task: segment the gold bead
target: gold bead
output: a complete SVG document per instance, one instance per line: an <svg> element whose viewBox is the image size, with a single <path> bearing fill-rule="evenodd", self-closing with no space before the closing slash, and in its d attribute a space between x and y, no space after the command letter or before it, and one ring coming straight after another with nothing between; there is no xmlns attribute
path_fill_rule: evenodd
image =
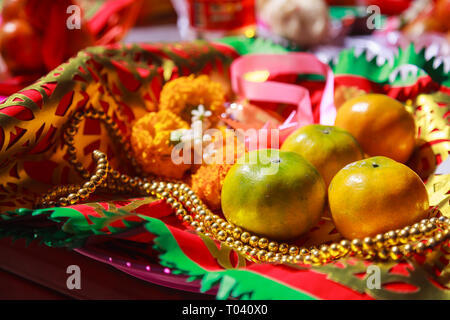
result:
<svg viewBox="0 0 450 320"><path fill-rule="evenodd" d="M136 179L132 178L129 180L129 186L133 188L134 188L136 187L138 183Z"/></svg>
<svg viewBox="0 0 450 320"><path fill-rule="evenodd" d="M227 237L225 241L227 245L232 246L232 245L234 242L234 238L232 237Z"/></svg>
<svg viewBox="0 0 450 320"><path fill-rule="evenodd" d="M72 193L68 195L67 198L68 202L72 205L76 203L77 201L78 203L79 198L76 194Z"/></svg>
<svg viewBox="0 0 450 320"><path fill-rule="evenodd" d="M385 248L381 248L377 253L378 253L378 257L383 260L386 260L387 259L389 254L386 250Z"/></svg>
<svg viewBox="0 0 450 320"><path fill-rule="evenodd" d="M272 241L272 242L269 243L268 246L269 251L273 252L277 252L278 250L278 243Z"/></svg>
<svg viewBox="0 0 450 320"><path fill-rule="evenodd" d="M422 224L421 225L420 223L419 228L420 233L424 233L423 234L427 233L428 230L427 229L426 225Z"/></svg>
<svg viewBox="0 0 450 320"><path fill-rule="evenodd" d="M254 257L257 257L257 255L259 251L260 250L254 249L252 249L249 254Z"/></svg>
<svg viewBox="0 0 450 320"><path fill-rule="evenodd" d="M89 195L89 193L87 189L86 188L82 188L78 191L77 195L83 200L86 199Z"/></svg>
<svg viewBox="0 0 450 320"><path fill-rule="evenodd" d="M358 253L360 252L362 248L362 244L360 240L358 239L353 239L351 242L351 248L353 252Z"/></svg>
<svg viewBox="0 0 450 320"><path fill-rule="evenodd" d="M217 233L217 236L218 240L222 241L226 239L227 235L225 231L221 230Z"/></svg>
<svg viewBox="0 0 450 320"><path fill-rule="evenodd" d="M426 248L425 244L421 242L417 243L417 244L415 248L415 251L419 254L423 253L423 252Z"/></svg>
<svg viewBox="0 0 450 320"><path fill-rule="evenodd" d="M187 213L186 210L182 209L178 209L176 212L176 215L179 216L183 216Z"/></svg>
<svg viewBox="0 0 450 320"><path fill-rule="evenodd" d="M278 251L284 254L285 254L289 252L289 254L294 255L296 255L298 252L298 247L294 246L289 246L289 245L285 243L281 243L279 246Z"/></svg>
<svg viewBox="0 0 450 320"><path fill-rule="evenodd" d="M252 249L251 247L247 245L243 245L241 251L246 254L249 254L250 253Z"/></svg>
<svg viewBox="0 0 450 320"><path fill-rule="evenodd" d="M205 231L206 230L202 227L197 227L196 230L196 232L200 233L204 233Z"/></svg>
<svg viewBox="0 0 450 320"><path fill-rule="evenodd" d="M73 127L68 127L65 132L67 136L69 136L73 137L76 133L76 129Z"/></svg>
<svg viewBox="0 0 450 320"><path fill-rule="evenodd" d="M339 245L335 243L333 243L329 246L329 250L330 254L334 257L338 256L340 253Z"/></svg>
<svg viewBox="0 0 450 320"><path fill-rule="evenodd" d="M404 229L400 230L400 231L398 235L398 238L399 242L404 244L408 242L408 240L409 232Z"/></svg>
<svg viewBox="0 0 450 320"><path fill-rule="evenodd" d="M199 222L197 221L192 221L190 224L191 227L195 228L199 227Z"/></svg>
<svg viewBox="0 0 450 320"><path fill-rule="evenodd" d="M206 227L207 225L207 227L211 225L213 223L213 219L212 216L208 215L206 215L203 220L205 224Z"/></svg>
<svg viewBox="0 0 450 320"><path fill-rule="evenodd" d="M376 247L380 248L384 247L384 238L382 234L378 234L374 237L373 242L374 242Z"/></svg>
<svg viewBox="0 0 450 320"><path fill-rule="evenodd" d="M251 236L251 238L249 240L250 245L254 247L256 247L258 245L259 237L257 236Z"/></svg>
<svg viewBox="0 0 450 320"><path fill-rule="evenodd" d="M79 172L83 171L85 170L83 164L79 162L78 161L75 165L75 169Z"/></svg>
<svg viewBox="0 0 450 320"><path fill-rule="evenodd" d="M106 170L100 169L96 171L95 170L95 174L100 177L102 178L106 177Z"/></svg>
<svg viewBox="0 0 450 320"><path fill-rule="evenodd" d="M311 255L312 261L316 263L320 262L321 258L322 258L321 255L320 251L316 249L312 249L314 250L311 250Z"/></svg>
<svg viewBox="0 0 450 320"><path fill-rule="evenodd" d="M438 218L438 221L441 223L448 223L448 218L446 216L442 216Z"/></svg>
<svg viewBox="0 0 450 320"><path fill-rule="evenodd" d="M228 224L226 221L223 221L223 222L219 224L220 228L224 230L225 231L227 231L226 228Z"/></svg>
<svg viewBox="0 0 450 320"><path fill-rule="evenodd" d="M301 255L295 255L294 257L294 261L295 263L299 263L303 262L303 256Z"/></svg>
<svg viewBox="0 0 450 320"><path fill-rule="evenodd" d="M400 250L397 246L393 246L390 250L390 256L392 259L392 260L396 261L400 259L402 255Z"/></svg>
<svg viewBox="0 0 450 320"><path fill-rule="evenodd" d="M169 197L166 199L166 203L170 204L174 203L175 199L171 197Z"/></svg>
<svg viewBox="0 0 450 320"><path fill-rule="evenodd" d="M346 254L351 248L351 244L347 239L346 241L345 239L340 242L340 248L339 246L341 253Z"/></svg>
<svg viewBox="0 0 450 320"><path fill-rule="evenodd" d="M218 232L220 227L216 222L212 224L211 225L211 230L214 232ZM225 231L221 231L224 232L225 234Z"/></svg>
<svg viewBox="0 0 450 320"><path fill-rule="evenodd" d="M438 243L442 241L443 239L444 241L444 237L443 234L439 232L440 233L438 233L434 236L434 240Z"/></svg>
<svg viewBox="0 0 450 320"><path fill-rule="evenodd" d="M233 244L233 245L236 249L240 249L243 245L241 241L237 240L235 240Z"/></svg>
<svg viewBox="0 0 450 320"><path fill-rule="evenodd" d="M363 249L368 250L368 249L372 249L373 245L374 245L372 239L373 238L367 237L363 239L362 246L363 244Z"/></svg>
<svg viewBox="0 0 450 320"><path fill-rule="evenodd" d="M320 250L323 256L327 257L329 254L329 247L326 245L324 244L320 246Z"/></svg>
<svg viewBox="0 0 450 320"><path fill-rule="evenodd" d="M434 226L438 221L439 220L435 217L433 217L429 219L429 223L433 224Z"/></svg>
<svg viewBox="0 0 450 320"><path fill-rule="evenodd" d="M243 243L248 243L250 239L251 236L250 233L246 232L244 232L242 233L240 238Z"/></svg>
<svg viewBox="0 0 450 320"><path fill-rule="evenodd" d="M68 162L72 165L76 165L78 162L78 161L75 156L71 156L68 158Z"/></svg>
<svg viewBox="0 0 450 320"><path fill-rule="evenodd" d="M68 136L65 138L65 142L69 145L73 145L74 143L74 138L72 136Z"/></svg>
<svg viewBox="0 0 450 320"><path fill-rule="evenodd" d="M178 209L182 208L182 207L181 203L180 203L176 201L174 201L171 205L173 209Z"/></svg>
<svg viewBox="0 0 450 320"><path fill-rule="evenodd" d="M189 222L190 224L193 220L193 219L191 215L186 215L183 217L183 221L185 222Z"/></svg>
<svg viewBox="0 0 450 320"><path fill-rule="evenodd" d="M234 226L232 224L228 223L225 226L225 230L228 234L232 235L233 233Z"/></svg>
<svg viewBox="0 0 450 320"><path fill-rule="evenodd" d="M96 186L100 184L102 180L100 176L94 175L92 175L90 179L90 181L94 183Z"/></svg>
<svg viewBox="0 0 450 320"><path fill-rule="evenodd" d="M267 252L265 255L265 260L269 262L273 262L271 261L275 258L275 254L272 252Z"/></svg>
<svg viewBox="0 0 450 320"><path fill-rule="evenodd" d="M404 255L407 256L411 255L412 251L413 253L413 247L409 244L407 244L403 246L402 249Z"/></svg>
<svg viewBox="0 0 450 320"><path fill-rule="evenodd" d="M264 237L260 238L258 242L258 246L262 249L266 249L269 243L268 239L266 238L262 238Z"/></svg>
<svg viewBox="0 0 450 320"><path fill-rule="evenodd" d="M436 246L437 244L434 238L429 238L426 244L427 249L428 248L432 248Z"/></svg>
<svg viewBox="0 0 450 320"><path fill-rule="evenodd" d="M242 229L238 227L235 227L232 232L234 238L236 239L240 239L242 233Z"/></svg>
<svg viewBox="0 0 450 320"><path fill-rule="evenodd" d="M412 227L409 232L410 236L412 239L413 240L418 240L416 239L420 238L421 234L418 228L414 227Z"/></svg>
<svg viewBox="0 0 450 320"><path fill-rule="evenodd" d="M164 191L161 193L161 197L165 198L169 197L170 194L166 191Z"/></svg>
<svg viewBox="0 0 450 320"><path fill-rule="evenodd" d="M312 256L310 255L306 255L303 260L303 263L309 265L311 265L313 262Z"/></svg>
<svg viewBox="0 0 450 320"><path fill-rule="evenodd" d="M386 239L388 244L392 245L397 244L397 233L396 235L395 231L390 231L385 234L385 239Z"/></svg>
<svg viewBox="0 0 450 320"><path fill-rule="evenodd" d="M97 164L96 169L98 170L102 169L103 170L108 170L108 163L105 159L101 159ZM99 162L102 161L101 163Z"/></svg>
<svg viewBox="0 0 450 320"><path fill-rule="evenodd" d="M58 201L61 206L67 206L69 203L68 199L64 197L60 197Z"/></svg>

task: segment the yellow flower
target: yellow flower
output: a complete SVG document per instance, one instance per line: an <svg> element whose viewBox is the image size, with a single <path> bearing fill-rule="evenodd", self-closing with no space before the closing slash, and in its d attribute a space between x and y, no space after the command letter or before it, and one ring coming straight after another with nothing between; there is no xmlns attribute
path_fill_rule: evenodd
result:
<svg viewBox="0 0 450 320"><path fill-rule="evenodd" d="M201 105L212 112L213 116L211 118L212 122L216 123L218 118L225 110L224 104L225 102L225 92L221 84L213 81L206 75L201 75L197 77L190 75L186 77L182 77L172 80L165 84L161 92L159 108L161 110L169 110L178 115L184 120L191 123L191 111Z"/></svg>
<svg viewBox="0 0 450 320"><path fill-rule="evenodd" d="M172 131L179 129L188 129L190 125L175 114L167 110L161 110L157 112L150 112L135 122L132 128L131 139L131 144L135 157L146 173L155 174L155 175L180 179L189 168L190 170L191 164L182 164L176 165L171 158L171 153L173 148L170 144L170 135Z"/></svg>

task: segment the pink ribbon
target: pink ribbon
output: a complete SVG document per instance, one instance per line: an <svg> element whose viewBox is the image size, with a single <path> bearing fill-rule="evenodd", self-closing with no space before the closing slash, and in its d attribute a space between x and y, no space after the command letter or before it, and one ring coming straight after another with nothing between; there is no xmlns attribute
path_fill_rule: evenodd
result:
<svg viewBox="0 0 450 320"><path fill-rule="evenodd" d="M320 105L320 124L333 125L336 117L336 109L334 105L334 77L330 67L319 60L313 55L308 53L291 53L289 54L252 54L243 56L235 60L231 66L231 81L233 91L243 98L254 101L282 103L297 105L297 110L292 112L282 125L278 126L280 141L282 143L290 133L296 129L305 125L314 123L313 114L310 97L308 90L302 86L271 81L257 82L246 80L244 76L249 72L260 71L267 71L272 77L284 74L316 74L323 75L326 79L325 87L323 93ZM262 129L273 129L272 124L268 123Z"/></svg>

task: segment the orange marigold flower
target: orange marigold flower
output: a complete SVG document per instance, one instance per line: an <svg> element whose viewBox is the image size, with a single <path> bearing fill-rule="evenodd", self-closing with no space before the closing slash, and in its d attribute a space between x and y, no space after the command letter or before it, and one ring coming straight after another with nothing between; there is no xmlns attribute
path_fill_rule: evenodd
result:
<svg viewBox="0 0 450 320"><path fill-rule="evenodd" d="M225 92L221 84L213 81L206 75L201 75L196 77L193 75L189 75L189 76L177 78L166 83L161 91L159 109L162 110L169 110L178 115L184 120L190 123L191 121L191 111L199 105L202 105L213 113L212 122L215 123L215 118L219 117L225 110L224 104L225 102Z"/></svg>
<svg viewBox="0 0 450 320"><path fill-rule="evenodd" d="M189 129L189 124L170 111L166 110L161 110L157 112L150 112L135 122L132 128L131 139L131 145L136 159L142 167L145 172L158 175L177 179L182 178L183 174L192 166L189 164L182 164L176 165L171 158L171 153L173 148L170 144L170 136L171 132L177 129Z"/></svg>
<svg viewBox="0 0 450 320"><path fill-rule="evenodd" d="M232 166L245 150L243 148L238 148L234 140L234 146L227 146L224 140L224 145L216 150L219 152L219 156L213 160L216 160L209 164L206 163L202 164L191 178L191 186L193 191L197 193L201 200L207 204L211 210L219 210L221 207L221 192L224 180L228 172ZM231 133L224 128L220 128L225 136Z"/></svg>
<svg viewBox="0 0 450 320"><path fill-rule="evenodd" d="M198 169L196 173L192 175L192 189L208 206L212 210L219 210L221 207L221 192L224 180L226 176L232 165L233 164L212 164L210 165L203 165Z"/></svg>

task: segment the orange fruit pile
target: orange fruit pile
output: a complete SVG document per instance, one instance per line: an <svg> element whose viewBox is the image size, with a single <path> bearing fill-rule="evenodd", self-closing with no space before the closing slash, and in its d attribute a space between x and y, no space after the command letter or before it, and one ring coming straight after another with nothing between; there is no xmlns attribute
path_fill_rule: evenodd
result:
<svg viewBox="0 0 450 320"><path fill-rule="evenodd" d="M424 184L419 176L404 164L410 157L416 144L414 118L399 101L380 94L366 94L347 101L338 109L335 126L309 125L296 130L286 140L278 153L270 152L270 161L279 161L279 170L272 174L262 174L267 165L260 162L249 164L234 164L225 178L221 195L223 212L227 220L249 231L275 239L292 239L310 230L325 211L327 191L329 210L338 231L346 238L362 238L401 228L426 218L429 206L428 194ZM365 154L370 157L364 159Z"/></svg>

